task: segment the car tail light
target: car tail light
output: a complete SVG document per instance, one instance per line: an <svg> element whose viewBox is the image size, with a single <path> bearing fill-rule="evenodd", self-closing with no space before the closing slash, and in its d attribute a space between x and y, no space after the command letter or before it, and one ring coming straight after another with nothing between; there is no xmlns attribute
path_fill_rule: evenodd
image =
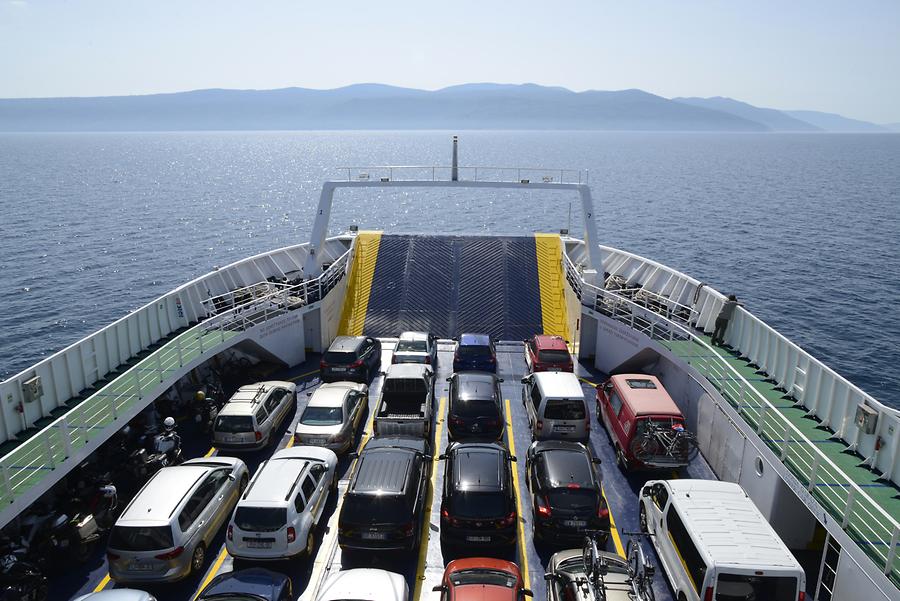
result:
<svg viewBox="0 0 900 601"><path fill-rule="evenodd" d="M442 508L441 513L442 518L449 522L451 526L455 527L459 526L460 521L456 518L451 516L449 512L446 508Z"/></svg>
<svg viewBox="0 0 900 601"><path fill-rule="evenodd" d="M572 364L571 362L567 364L566 363L565 370L569 372L573 372L574 370L573 362Z"/></svg>
<svg viewBox="0 0 900 601"><path fill-rule="evenodd" d="M805 601L805 591L800 591L798 594L798 601Z"/></svg>
<svg viewBox="0 0 900 601"><path fill-rule="evenodd" d="M350 369L354 369L362 367L363 363L363 361L362 360L358 360L349 365Z"/></svg>
<svg viewBox="0 0 900 601"><path fill-rule="evenodd" d="M227 528L227 539L229 540L233 540L233 527L230 523Z"/></svg>
<svg viewBox="0 0 900 601"><path fill-rule="evenodd" d="M287 542L289 543L293 543L296 539L296 532L294 528L292 527L288 527L287 530Z"/></svg>
<svg viewBox="0 0 900 601"><path fill-rule="evenodd" d="M120 559L120 555L107 551L106 555L108 561L114 561Z"/></svg>
<svg viewBox="0 0 900 601"><path fill-rule="evenodd" d="M513 511L499 521L498 523L500 527L505 527L509 526L513 524L516 518L516 513Z"/></svg>
<svg viewBox="0 0 900 601"><path fill-rule="evenodd" d="M604 506L602 506L598 509L597 516L599 518L605 520L609 518L609 512L608 507Z"/></svg>
<svg viewBox="0 0 900 601"><path fill-rule="evenodd" d="M397 364L397 358L395 354L393 357L392 355L392 359L391 363L393 364Z"/></svg>
<svg viewBox="0 0 900 601"><path fill-rule="evenodd" d="M581 489L580 484L576 483L569 483L565 486L569 489Z"/></svg>
<svg viewBox="0 0 900 601"><path fill-rule="evenodd" d="M543 427L543 423L542 420L538 420L536 424L536 429L540 431Z"/></svg>
<svg viewBox="0 0 900 601"><path fill-rule="evenodd" d="M414 522L411 522L401 525L400 530L402 535L407 537L412 535L414 531L414 526L415 528Z"/></svg>
<svg viewBox="0 0 900 601"><path fill-rule="evenodd" d="M465 421L457 416L451 416L449 420L451 424L456 425L463 425Z"/></svg>
<svg viewBox="0 0 900 601"><path fill-rule="evenodd" d="M181 555L184 551L184 546L180 546L169 552L161 554L155 556L156 559L165 560L170 560L175 559Z"/></svg>
<svg viewBox="0 0 900 601"><path fill-rule="evenodd" d="M707 587L704 597L704 601L713 601L713 587Z"/></svg>
<svg viewBox="0 0 900 601"><path fill-rule="evenodd" d="M254 432L255 437L255 441L259 442L262 438L262 436L261 432L257 431Z"/></svg>
<svg viewBox="0 0 900 601"><path fill-rule="evenodd" d="M300 444L302 441L301 437L299 433L294 433L293 437L295 445L296 444Z"/></svg>
<svg viewBox="0 0 900 601"><path fill-rule="evenodd" d="M552 513L549 504L546 500L537 499L537 510L539 517L550 518Z"/></svg>
<svg viewBox="0 0 900 601"><path fill-rule="evenodd" d="M320 361L319 368L321 370L325 370L328 366L328 364L324 361Z"/></svg>
<svg viewBox="0 0 900 601"><path fill-rule="evenodd" d="M492 365L493 364L496 362L496 358L492 355L493 356L489 356L489 361Z"/></svg>
<svg viewBox="0 0 900 601"><path fill-rule="evenodd" d="M425 359L425 364L427 365L431 365L431 358L430 356L426 356Z"/></svg>
<svg viewBox="0 0 900 601"><path fill-rule="evenodd" d="M591 428L591 422L589 414L585 419L585 427L586 433L589 433Z"/></svg>

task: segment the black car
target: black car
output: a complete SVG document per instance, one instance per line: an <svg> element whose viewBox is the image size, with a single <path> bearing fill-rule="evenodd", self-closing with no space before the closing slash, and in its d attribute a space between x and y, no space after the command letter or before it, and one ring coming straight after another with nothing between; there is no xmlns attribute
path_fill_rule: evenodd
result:
<svg viewBox="0 0 900 601"><path fill-rule="evenodd" d="M428 443L423 439L388 437L370 439L360 454L340 511L338 540L342 550L416 550L419 544L431 459L428 453Z"/></svg>
<svg viewBox="0 0 900 601"><path fill-rule="evenodd" d="M368 383L379 368L381 360L381 343L377 338L362 336L338 336L334 340L320 362L320 379L324 382L347 381L355 381L363 383Z"/></svg>
<svg viewBox="0 0 900 601"><path fill-rule="evenodd" d="M252 568L218 575L208 584L198 596L196 601L207 601L223 599L238 601L289 601L293 600L291 579L286 575L261 568Z"/></svg>
<svg viewBox="0 0 900 601"><path fill-rule="evenodd" d="M526 459L527 481L532 500L535 536L547 542L570 543L580 543L583 539L585 530L609 531L610 519L607 504L602 494L602 477L595 467L600 462L584 444L570 441L540 441L531 444ZM603 543L609 535L605 534L600 537Z"/></svg>
<svg viewBox="0 0 900 601"><path fill-rule="evenodd" d="M501 403L500 384L503 380L491 373L481 372L462 372L454 375L446 380L450 383L449 394L448 430L450 439L478 439L495 441L502 437L504 426L504 415Z"/></svg>
<svg viewBox="0 0 900 601"><path fill-rule="evenodd" d="M506 546L515 544L517 512L512 479L511 462L516 460L503 446L493 443L453 443L441 458L447 461L441 510L441 542L445 545Z"/></svg>

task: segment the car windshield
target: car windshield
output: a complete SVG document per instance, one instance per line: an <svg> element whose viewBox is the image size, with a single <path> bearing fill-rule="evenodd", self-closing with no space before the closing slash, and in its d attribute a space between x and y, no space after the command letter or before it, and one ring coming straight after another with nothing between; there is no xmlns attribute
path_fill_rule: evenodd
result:
<svg viewBox="0 0 900 601"><path fill-rule="evenodd" d="M491 399L469 399L467 400L460 400L454 403L452 409L452 413L456 416L469 418L484 417L495 418L499 417L499 408L497 402Z"/></svg>
<svg viewBox="0 0 900 601"><path fill-rule="evenodd" d="M552 420L581 420L585 419L585 405L583 400L561 399L552 399L547 402L544 418Z"/></svg>
<svg viewBox="0 0 900 601"><path fill-rule="evenodd" d="M497 518L507 515L507 505L506 500L501 492L483 492L479 493L469 492L460 492L453 496L451 505L453 517L470 518Z"/></svg>
<svg viewBox="0 0 900 601"><path fill-rule="evenodd" d="M637 420L635 426L637 435L643 434L651 424L666 431L676 429L683 429L683 425L680 420L669 418L658 419L645 418Z"/></svg>
<svg viewBox="0 0 900 601"><path fill-rule="evenodd" d="M454 586L475 585L484 585L503 586L509 588L513 588L516 584L516 579L513 574L500 570L475 568L460 570L452 573L449 578Z"/></svg>
<svg viewBox="0 0 900 601"><path fill-rule="evenodd" d="M559 350L541 350L539 353L539 360L542 362L567 364L570 360L570 356L567 351Z"/></svg>
<svg viewBox="0 0 900 601"><path fill-rule="evenodd" d="M487 357L491 355L491 350L489 346L477 345L462 345L458 347L459 356L469 358Z"/></svg>
<svg viewBox="0 0 900 601"><path fill-rule="evenodd" d="M396 352L427 352L427 345L425 340L400 340L397 345Z"/></svg>
<svg viewBox="0 0 900 601"><path fill-rule="evenodd" d="M257 507L239 506L236 511L234 517L234 522L237 527L244 531L257 532L270 532L278 530L286 525L286 509L274 507Z"/></svg>
<svg viewBox="0 0 900 601"><path fill-rule="evenodd" d="M232 433L250 432L253 431L252 416L219 415L216 420L215 430L219 432Z"/></svg>
<svg viewBox="0 0 900 601"><path fill-rule="evenodd" d="M399 495L347 495L344 499L340 516L341 520L348 523L385 524L397 524L409 522L412 518L412 512L406 504L404 496Z"/></svg>
<svg viewBox="0 0 900 601"><path fill-rule="evenodd" d="M768 601L789 601L797 598L797 589L798 583L796 577L777 577L773 576L763 577L758 576L726 574L719 573L716 589L716 601L754 601L764 599Z"/></svg>
<svg viewBox="0 0 900 601"><path fill-rule="evenodd" d="M559 488L550 491L548 495L551 507L564 510L579 511L593 510L597 505L597 497L596 492L590 489L574 488Z"/></svg>
<svg viewBox="0 0 900 601"><path fill-rule="evenodd" d="M356 358L354 352L327 351L323 358L323 362L327 364L339 364L337 365L353 363Z"/></svg>
<svg viewBox="0 0 900 601"><path fill-rule="evenodd" d="M174 546L171 526L137 527L115 526L112 531L108 544L110 548L118 550L135 551L152 551L170 548Z"/></svg>
<svg viewBox="0 0 900 601"><path fill-rule="evenodd" d="M343 412L341 407L307 407L304 411L300 419L301 424L315 426L328 426L341 424L343 420Z"/></svg>

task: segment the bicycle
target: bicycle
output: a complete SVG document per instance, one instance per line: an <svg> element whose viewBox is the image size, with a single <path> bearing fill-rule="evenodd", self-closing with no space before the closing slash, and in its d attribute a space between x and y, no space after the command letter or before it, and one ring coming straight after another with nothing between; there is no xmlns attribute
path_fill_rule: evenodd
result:
<svg viewBox="0 0 900 601"><path fill-rule="evenodd" d="M674 463L689 463L699 454L699 447L695 434L685 429L681 423L674 421L669 425L656 421L647 421L644 432L633 439L630 446L631 453L637 460L646 465L663 464L667 466Z"/></svg>
<svg viewBox="0 0 900 601"><path fill-rule="evenodd" d="M606 560L600 552L597 542L598 535L604 534L609 535L608 531L596 530L594 531L585 531L585 536L582 551L582 558L585 574L596 599L599 601L605 600L605 587L604 578L609 570Z"/></svg>
<svg viewBox="0 0 900 601"><path fill-rule="evenodd" d="M652 583L655 572L655 568L647 559L638 536L653 536L647 533L635 532L624 532L629 538L626 549L626 556L630 574L633 591L637 599L644 601L655 601L655 595L652 587Z"/></svg>

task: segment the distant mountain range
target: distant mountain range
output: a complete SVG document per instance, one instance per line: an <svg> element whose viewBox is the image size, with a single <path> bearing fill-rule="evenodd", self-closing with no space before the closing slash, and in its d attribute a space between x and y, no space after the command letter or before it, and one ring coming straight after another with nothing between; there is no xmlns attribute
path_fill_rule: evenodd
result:
<svg viewBox="0 0 900 601"><path fill-rule="evenodd" d="M533 129L767 132L879 132L900 131L900 124L880 125L813 111L783 111L755 106L728 98L679 98L669 99L639 90L573 92L561 87L485 83L460 85L432 91L396 87L378 84L360 84L329 90L290 88L271 90L233 90L215 89L137 96L69 98L0 99L0 131L153 131L176 130L298 130L321 129Z"/></svg>

